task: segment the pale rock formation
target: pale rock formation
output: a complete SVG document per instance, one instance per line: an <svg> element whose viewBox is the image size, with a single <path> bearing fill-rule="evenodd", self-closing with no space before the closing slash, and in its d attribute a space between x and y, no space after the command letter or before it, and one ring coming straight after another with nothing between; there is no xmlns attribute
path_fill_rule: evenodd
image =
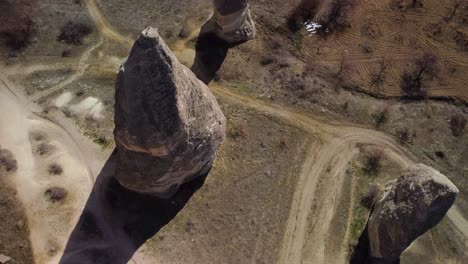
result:
<svg viewBox="0 0 468 264"><path fill-rule="evenodd" d="M202 34L210 32L214 32L218 37L229 43L241 43L253 39L256 34L255 24L252 18L247 0L214 0L214 13L212 17L202 29Z"/></svg>
<svg viewBox="0 0 468 264"><path fill-rule="evenodd" d="M150 194L163 198L169 198L177 191L180 185L208 172L210 169L217 150L224 138L225 130L225 118L215 98L208 87L176 59L154 28L147 28L141 34L135 43L127 60L121 67L116 83L115 108L115 128L114 133L118 154L117 166L115 176L121 185L137 192Z"/></svg>
<svg viewBox="0 0 468 264"><path fill-rule="evenodd" d="M417 238L439 223L453 204L459 191L452 182L439 172L434 169L422 164L418 164L410 167L400 178L388 183L380 198L375 204L369 219L367 230L369 242L369 252L372 260L371 263L395 263L399 258L403 251Z"/></svg>

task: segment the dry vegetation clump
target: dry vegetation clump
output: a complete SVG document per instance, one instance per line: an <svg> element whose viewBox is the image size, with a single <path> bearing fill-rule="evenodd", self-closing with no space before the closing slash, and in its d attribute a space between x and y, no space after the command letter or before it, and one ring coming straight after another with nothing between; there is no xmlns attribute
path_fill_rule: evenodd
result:
<svg viewBox="0 0 468 264"><path fill-rule="evenodd" d="M383 149L379 148L380 149L374 149L369 152L367 156L365 161L363 170L367 173L370 174L377 174L380 170L382 166L382 161L384 156L384 152Z"/></svg>
<svg viewBox="0 0 468 264"><path fill-rule="evenodd" d="M388 66L383 58L382 60L379 64L379 68L377 72L371 73L370 78L370 85L376 88L380 87L384 83L386 75L386 71Z"/></svg>
<svg viewBox="0 0 468 264"><path fill-rule="evenodd" d="M435 77L436 77L438 69L437 60L436 55L429 54L425 54L416 59L414 63L414 71L405 71L401 78L401 82L400 86L402 95L407 98L414 99L421 99L426 96L425 83Z"/></svg>
<svg viewBox="0 0 468 264"><path fill-rule="evenodd" d="M41 156L43 156L49 153L50 153L52 147L49 145L45 143L42 143L37 146L36 153L40 155Z"/></svg>
<svg viewBox="0 0 468 264"><path fill-rule="evenodd" d="M246 125L244 122L240 122L238 123L232 124L228 130L228 134L231 138L235 139L240 138L244 138L248 135Z"/></svg>
<svg viewBox="0 0 468 264"><path fill-rule="evenodd" d="M371 183L370 185L369 183L368 189L366 193L361 199L360 201L361 205L368 209L371 209L377 199L380 192L381 191L379 185L375 183Z"/></svg>
<svg viewBox="0 0 468 264"><path fill-rule="evenodd" d="M59 202L66 198L66 197L68 193L64 188L58 187L52 187L48 189L47 189L44 194L48 201L52 202L53 203Z"/></svg>
<svg viewBox="0 0 468 264"><path fill-rule="evenodd" d="M36 28L31 16L35 2L36 1L15 0L17 1L0 0L0 42L4 42L9 49L14 50L20 50L26 47L30 42L31 38L34 33Z"/></svg>
<svg viewBox="0 0 468 264"><path fill-rule="evenodd" d="M424 1L422 0L393 0L391 3L392 10L393 9L398 9L403 11L408 10L413 10L424 7Z"/></svg>
<svg viewBox="0 0 468 264"><path fill-rule="evenodd" d="M93 29L93 27L87 23L83 22L75 22L69 21L62 27L60 35L57 38L57 40L68 44L75 45L82 45L83 43L83 38L88 35L92 33Z"/></svg>
<svg viewBox="0 0 468 264"><path fill-rule="evenodd" d="M457 11L458 11L465 0L452 0L452 1L449 14L444 18L446 22L448 22L452 20L457 13Z"/></svg>
<svg viewBox="0 0 468 264"><path fill-rule="evenodd" d="M459 47L465 51L468 51L468 34L462 30L460 29L456 31L453 37L453 38L455 42Z"/></svg>
<svg viewBox="0 0 468 264"><path fill-rule="evenodd" d="M318 23L322 26L316 30L318 35L324 36L334 32L339 32L344 30L350 26L349 18L353 9L355 2L354 0L333 0L328 6L327 11L319 18Z"/></svg>
<svg viewBox="0 0 468 264"><path fill-rule="evenodd" d="M404 127L396 130L396 135L400 143L407 143L409 144L413 142L413 139L415 135L411 135L409 128L405 127Z"/></svg>
<svg viewBox="0 0 468 264"><path fill-rule="evenodd" d="M295 32L299 31L304 25L304 23L308 22L316 14L318 6L319 6L319 0L302 0L299 5L295 8L289 16L287 21L287 25L290 31Z"/></svg>
<svg viewBox="0 0 468 264"><path fill-rule="evenodd" d="M10 150L4 149L2 149L0 145L0 173L4 172L9 173L15 172L17 169L17 162Z"/></svg>
<svg viewBox="0 0 468 264"><path fill-rule="evenodd" d="M454 114L450 119L450 126L452 133L455 137L458 137L462 135L467 123L467 120L464 115L460 114Z"/></svg>
<svg viewBox="0 0 468 264"><path fill-rule="evenodd" d="M380 128L383 125L388 121L389 113L389 109L390 108L386 107L381 111L373 114L373 118L375 122L375 126L376 128Z"/></svg>
<svg viewBox="0 0 468 264"><path fill-rule="evenodd" d="M54 175L61 175L63 173L63 169L60 165L56 163L52 163L51 165L50 163L48 170L49 174Z"/></svg>

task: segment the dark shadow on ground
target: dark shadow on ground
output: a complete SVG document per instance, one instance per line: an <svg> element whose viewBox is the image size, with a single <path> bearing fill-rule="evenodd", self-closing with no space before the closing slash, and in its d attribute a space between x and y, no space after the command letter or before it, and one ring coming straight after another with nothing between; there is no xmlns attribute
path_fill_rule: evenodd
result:
<svg viewBox="0 0 468 264"><path fill-rule="evenodd" d="M204 184L207 174L203 175L191 182L182 185L177 193L171 198L166 200L147 195L138 194L122 187L114 178L116 157L117 151L115 150L106 163L97 178L96 182L80 217L79 221L70 236L60 263L65 264L112 264L127 263L142 244L148 239L154 236L159 230L173 219L183 208L197 190Z"/></svg>
<svg viewBox="0 0 468 264"><path fill-rule="evenodd" d="M243 42L236 43L232 44L227 42L220 38L210 29L212 26L209 20L201 29L200 34L197 40L196 45L196 56L193 65L191 69L195 74L198 78L206 84L209 84L216 76L216 74L221 67L228 53L229 49L237 46L243 43Z"/></svg>
<svg viewBox="0 0 468 264"><path fill-rule="evenodd" d="M358 241L358 243L353 252L350 259L350 264L399 264L401 259L385 259L373 258L370 254L370 244L368 232L367 225L366 226Z"/></svg>

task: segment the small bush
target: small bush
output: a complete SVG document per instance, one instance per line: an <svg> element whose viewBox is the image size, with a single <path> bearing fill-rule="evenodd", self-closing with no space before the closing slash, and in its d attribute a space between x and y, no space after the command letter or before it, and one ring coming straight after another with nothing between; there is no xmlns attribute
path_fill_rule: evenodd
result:
<svg viewBox="0 0 468 264"><path fill-rule="evenodd" d="M265 56L261 59L260 64L264 66L265 66L276 62L276 58L275 58L271 56Z"/></svg>
<svg viewBox="0 0 468 264"><path fill-rule="evenodd" d="M284 137L283 136L280 140L280 144L279 144L282 149L286 148L287 146L287 139Z"/></svg>
<svg viewBox="0 0 468 264"><path fill-rule="evenodd" d="M298 31L303 27L305 23L311 19L315 14L317 10L319 4L319 0L302 0L300 3L293 11L289 16L287 21L287 25L289 29L293 32L297 32Z"/></svg>
<svg viewBox="0 0 468 264"><path fill-rule="evenodd" d="M317 34L324 36L334 32L339 32L344 30L350 26L349 17L354 6L354 0L333 0L329 5L325 13L317 22L322 26L317 29Z"/></svg>
<svg viewBox="0 0 468 264"><path fill-rule="evenodd" d="M17 169L17 162L10 150L2 149L0 146L0 172L5 171L3 172L11 173L16 171Z"/></svg>
<svg viewBox="0 0 468 264"><path fill-rule="evenodd" d="M66 198L66 197L68 193L64 188L58 187L54 187L47 189L44 194L47 200L53 203L55 203L61 201Z"/></svg>
<svg viewBox="0 0 468 264"><path fill-rule="evenodd" d="M71 50L64 50L61 55L61 57L62 57L66 58L71 57Z"/></svg>
<svg viewBox="0 0 468 264"><path fill-rule="evenodd" d="M376 128L378 128L380 127L388 121L389 112L388 108L384 108L383 110L377 113L373 114L373 118L375 123Z"/></svg>
<svg viewBox="0 0 468 264"><path fill-rule="evenodd" d="M460 114L456 114L452 116L450 120L450 128L452 132L452 134L456 137L458 137L462 135L467 123L467 121L464 115Z"/></svg>
<svg viewBox="0 0 468 264"><path fill-rule="evenodd" d="M63 169L62 168L59 164L55 163L51 164L50 163L48 170L49 174L54 175L61 175L63 173Z"/></svg>
<svg viewBox="0 0 468 264"><path fill-rule="evenodd" d="M442 151L436 151L435 154L438 158L443 159L445 159L446 156L444 152Z"/></svg>
<svg viewBox="0 0 468 264"><path fill-rule="evenodd" d="M382 161L384 154L383 150L381 149L374 149L368 153L364 166L364 171L370 174L377 174L380 170L382 165Z"/></svg>
<svg viewBox="0 0 468 264"><path fill-rule="evenodd" d="M416 59L414 63L414 71L404 71L401 78L401 82L400 86L402 95L409 98L416 99L420 99L426 97L426 92L424 88L426 81L436 76L438 71L437 59L434 55L430 54L424 54L424 55Z"/></svg>
<svg viewBox="0 0 468 264"><path fill-rule="evenodd" d="M62 27L60 35L57 38L57 40L68 44L77 45L82 45L83 43L83 38L88 35L92 33L93 29L89 24L82 22L73 22L69 21Z"/></svg>
<svg viewBox="0 0 468 264"><path fill-rule="evenodd" d="M380 187L375 183L373 183L368 186L368 188L367 193L362 197L360 201L361 205L368 209L371 209L375 202L380 192Z"/></svg>
<svg viewBox="0 0 468 264"><path fill-rule="evenodd" d="M236 123L231 126L228 132L228 134L231 138L236 139L240 137L245 138L247 135L247 131L245 123Z"/></svg>
<svg viewBox="0 0 468 264"><path fill-rule="evenodd" d="M402 128L396 130L397 137L400 143L411 143L411 137L409 129L406 127Z"/></svg>
<svg viewBox="0 0 468 264"><path fill-rule="evenodd" d="M36 150L36 153L40 155L41 156L48 154L50 152L51 146L47 144L43 143L42 143L40 144L39 144Z"/></svg>
<svg viewBox="0 0 468 264"><path fill-rule="evenodd" d="M34 9L35 1L16 0L16 1L0 1L0 42L4 42L11 50L16 51L23 49L29 44L32 36L36 30L36 26L31 17Z"/></svg>

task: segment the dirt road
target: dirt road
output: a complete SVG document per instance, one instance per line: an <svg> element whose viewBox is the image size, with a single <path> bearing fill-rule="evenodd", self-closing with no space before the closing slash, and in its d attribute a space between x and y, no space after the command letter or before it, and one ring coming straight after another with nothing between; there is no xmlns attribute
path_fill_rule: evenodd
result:
<svg viewBox="0 0 468 264"><path fill-rule="evenodd" d="M12 151L18 162L18 171L7 181L17 190L19 198L23 204L28 221L34 257L37 263L58 263L59 254L50 254L59 250L66 243L69 234L93 185L93 173L99 171L102 160L99 155L89 154L97 148L90 143L85 141L81 134L68 124L57 124L50 120L45 119L34 113L38 108L21 95L20 90L7 80L3 75L2 69L0 66L0 111L5 114L0 115L0 137L2 141L2 146ZM50 187L57 187L64 188L67 192L65 199L59 203L52 203L48 201L44 194ZM59 176L50 175L48 171L49 166L55 163L62 167L63 173ZM44 146L43 150L39 151L39 146Z"/></svg>

